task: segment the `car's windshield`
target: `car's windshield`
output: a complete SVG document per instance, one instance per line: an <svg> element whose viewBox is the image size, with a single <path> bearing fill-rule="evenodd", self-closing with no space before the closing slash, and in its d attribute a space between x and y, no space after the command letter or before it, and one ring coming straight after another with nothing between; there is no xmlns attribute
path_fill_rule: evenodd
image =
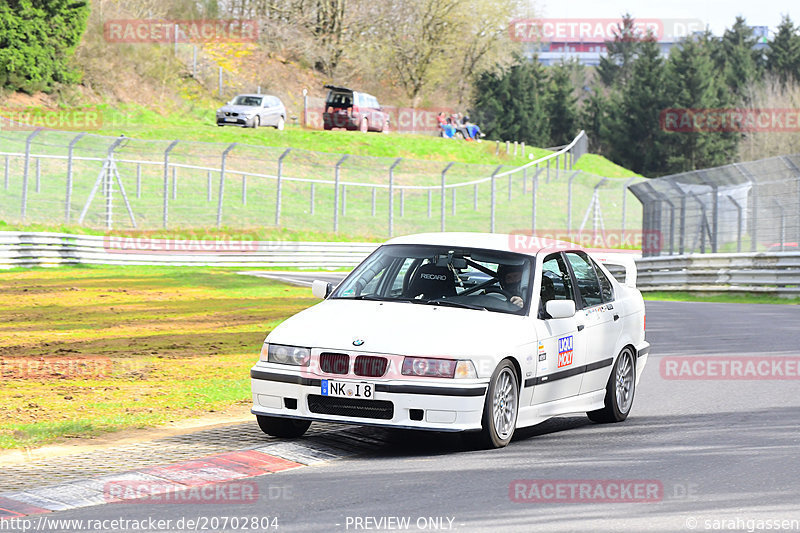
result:
<svg viewBox="0 0 800 533"><path fill-rule="evenodd" d="M381 247L354 270L331 295L331 299L351 299L393 301L463 308L497 312L521 314L527 310L530 300L530 284L532 268L532 258L524 255L493 250L427 245L386 245Z"/></svg>
<svg viewBox="0 0 800 533"><path fill-rule="evenodd" d="M347 92L343 92L329 91L327 98L327 104L334 107L346 108L347 107L352 107L353 103L353 93Z"/></svg>
<svg viewBox="0 0 800 533"><path fill-rule="evenodd" d="M261 105L262 101L262 97L241 95L234 98L233 105L249 106L253 106L257 107Z"/></svg>

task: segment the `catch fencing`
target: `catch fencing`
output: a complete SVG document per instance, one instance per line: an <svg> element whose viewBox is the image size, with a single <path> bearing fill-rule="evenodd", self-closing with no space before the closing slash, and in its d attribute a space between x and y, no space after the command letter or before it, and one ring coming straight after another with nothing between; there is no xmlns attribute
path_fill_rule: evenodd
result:
<svg viewBox="0 0 800 533"><path fill-rule="evenodd" d="M0 219L10 224L74 225L111 231L199 228L244 229L281 226L292 230L336 232L354 236L387 236L427 231L469 231L510 232L514 231L615 228L639 228L640 211L628 197L628 187L638 179L608 179L573 170L574 163L586 152L587 140L583 131L568 146L520 167L492 166L400 158L368 157L253 145L147 140L48 130L0 130Z"/></svg>
<svg viewBox="0 0 800 533"><path fill-rule="evenodd" d="M644 181L629 187L643 205L643 232L661 236L661 245L644 251L645 256L679 255L695 253L754 252L774 252L797 251L800 240L800 155L790 155L689 172Z"/></svg>

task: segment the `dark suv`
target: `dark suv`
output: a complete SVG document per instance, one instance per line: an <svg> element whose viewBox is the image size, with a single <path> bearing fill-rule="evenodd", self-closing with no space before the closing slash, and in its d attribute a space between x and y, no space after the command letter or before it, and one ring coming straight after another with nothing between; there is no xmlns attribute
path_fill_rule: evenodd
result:
<svg viewBox="0 0 800 533"><path fill-rule="evenodd" d="M354 91L347 88L325 85L324 87L329 89L323 114L324 129L329 130L336 128L344 128L351 130L388 132L389 124L389 114L383 111L380 105L375 97L366 93Z"/></svg>

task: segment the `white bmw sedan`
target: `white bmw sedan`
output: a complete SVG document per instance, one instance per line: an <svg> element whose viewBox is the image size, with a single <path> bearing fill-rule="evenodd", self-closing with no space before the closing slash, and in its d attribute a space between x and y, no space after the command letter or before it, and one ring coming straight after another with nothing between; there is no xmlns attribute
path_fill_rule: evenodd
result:
<svg viewBox="0 0 800 533"><path fill-rule="evenodd" d="M251 370L254 413L263 432L279 437L300 437L314 420L424 430L461 432L476 445L499 448L509 443L517 427L531 426L557 415L584 412L595 422L625 421L632 408L636 385L646 363L650 344L645 341L645 310L641 294L635 287L636 270L632 259L626 254L591 255L574 244L520 235L437 233L394 238L381 246L348 275L335 289L328 283L315 281L311 291L324 301L282 322L265 340L258 363ZM604 264L625 266L625 282L618 282Z"/></svg>

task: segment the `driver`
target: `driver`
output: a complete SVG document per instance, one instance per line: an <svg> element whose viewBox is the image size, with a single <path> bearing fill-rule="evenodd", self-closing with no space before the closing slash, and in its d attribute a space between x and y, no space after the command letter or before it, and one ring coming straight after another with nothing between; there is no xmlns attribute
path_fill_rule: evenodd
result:
<svg viewBox="0 0 800 533"><path fill-rule="evenodd" d="M508 301L520 308L525 304L521 296L522 292L521 283L523 272L523 265L499 265L497 272L501 288L513 296Z"/></svg>

